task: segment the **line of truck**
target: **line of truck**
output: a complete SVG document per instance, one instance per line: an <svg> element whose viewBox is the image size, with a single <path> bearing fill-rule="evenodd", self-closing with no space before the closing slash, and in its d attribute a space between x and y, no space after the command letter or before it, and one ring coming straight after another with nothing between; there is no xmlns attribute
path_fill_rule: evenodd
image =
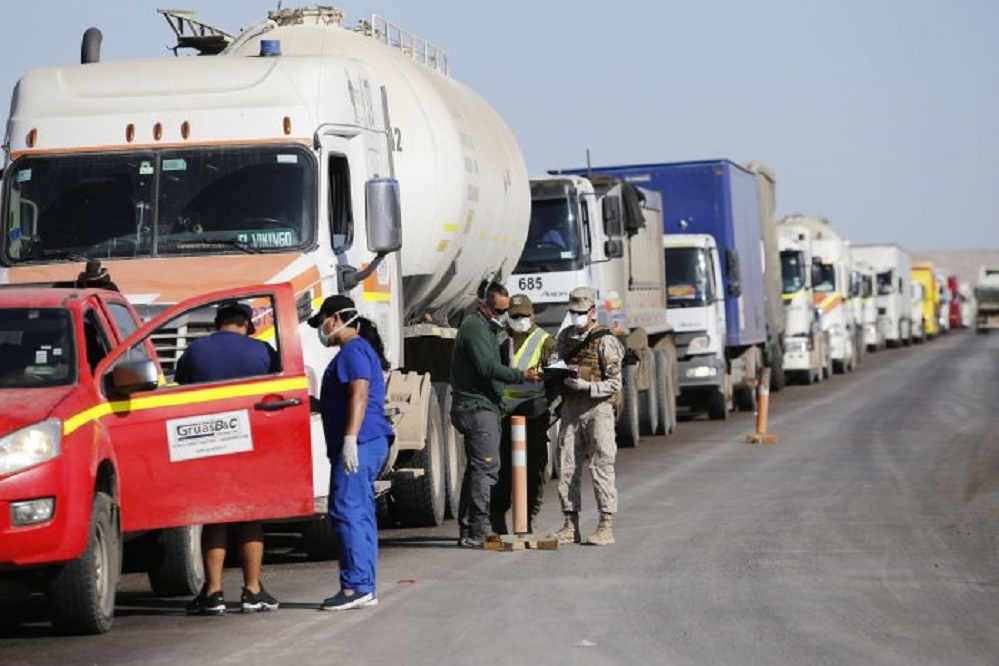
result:
<svg viewBox="0 0 999 666"><path fill-rule="evenodd" d="M12 294L0 340L30 354L0 382L0 395L18 394L18 413L0 406L0 580L27 574L57 599L75 595L80 612L58 617L67 631L106 632L125 538L156 544L160 589L193 594L200 583L196 522L175 498L197 479L171 474L175 488L138 499L126 493L160 468L193 465L182 433L192 419L205 418L205 436L239 430L203 456L243 456L252 464L276 466L304 449L244 446L278 432L298 432L311 468L303 477L313 510L297 511L310 551L330 553L332 534L325 519L329 470L315 397L331 353L303 322L327 295L348 292L382 333L391 367L386 408L398 432L377 487L388 519L400 525L437 525L456 513L465 452L450 423L449 360L456 330L485 280L499 280L533 299L539 323L553 331L564 325L568 292L581 285L597 289L600 318L627 348L617 443L626 447L676 429L678 409L724 420L734 410L755 411L759 369L770 366L774 391L790 380L812 383L855 368L865 352L931 337L939 327L940 280L930 268L931 283L899 246L852 246L824 219L798 215L776 218L776 176L765 164L716 160L561 169L530 179L517 141L495 109L451 77L448 53L378 15L348 27L338 8L280 8L236 36L177 9L161 11L183 47L205 56L100 62L100 32L86 31L78 65L32 70L20 79L13 95L5 145L0 280ZM210 305L236 296L253 305L258 335L288 356L278 377L262 388L234 382L212 392L169 385L174 366L190 341L211 331ZM280 518L272 507L241 496L238 506L220 484L197 495L226 517ZM73 278L84 260L100 260L128 301L75 291ZM32 342L43 329L35 312L64 309L51 315L67 325L60 342ZM999 324L999 315L979 306L980 329ZM36 380L46 385L50 400L26 400ZM154 438L128 422L141 417L144 429L172 423ZM80 519L68 525L62 513L69 505ZM53 384L60 363L69 374ZM29 300L46 292L45 306Z"/></svg>

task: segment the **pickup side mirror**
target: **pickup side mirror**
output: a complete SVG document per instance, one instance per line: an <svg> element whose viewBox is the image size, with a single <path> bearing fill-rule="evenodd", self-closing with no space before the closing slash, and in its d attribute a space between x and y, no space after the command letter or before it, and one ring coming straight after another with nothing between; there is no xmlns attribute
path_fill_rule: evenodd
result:
<svg viewBox="0 0 999 666"><path fill-rule="evenodd" d="M139 392L157 389L159 379L156 365L151 359L140 359L142 360L122 361L116 364L111 372L111 390L118 395L127 396Z"/></svg>
<svg viewBox="0 0 999 666"><path fill-rule="evenodd" d="M615 259L623 257L624 249L622 241L613 239L605 241L604 246L604 252L607 259Z"/></svg>
<svg viewBox="0 0 999 666"><path fill-rule="evenodd" d="M402 246L401 207L398 180L391 178L376 178L366 182L366 229L368 250L377 254L386 254L400 250Z"/></svg>

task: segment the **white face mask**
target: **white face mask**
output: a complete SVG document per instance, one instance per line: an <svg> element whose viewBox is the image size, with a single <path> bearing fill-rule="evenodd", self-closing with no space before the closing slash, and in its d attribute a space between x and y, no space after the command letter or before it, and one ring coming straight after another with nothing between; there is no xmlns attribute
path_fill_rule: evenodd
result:
<svg viewBox="0 0 999 666"><path fill-rule="evenodd" d="M499 328L503 328L507 325L508 317L507 312L499 315L492 318L492 322Z"/></svg>
<svg viewBox="0 0 999 666"><path fill-rule="evenodd" d="M588 313L584 314L577 314L571 315L571 320L573 325L578 329L582 329L586 327L589 323L589 314Z"/></svg>
<svg viewBox="0 0 999 666"><path fill-rule="evenodd" d="M320 342L324 347L332 347L336 344L333 340L335 334L344 329L359 318L359 314L357 314L356 310L346 309L337 313L337 316L342 318L343 313L348 312L354 312L355 314L349 319L328 333L324 333L322 325L317 329Z"/></svg>
<svg viewBox="0 0 999 666"><path fill-rule="evenodd" d="M510 327L512 331L519 333L527 333L531 328L532 322L530 317L523 317L519 318L514 318L510 320Z"/></svg>

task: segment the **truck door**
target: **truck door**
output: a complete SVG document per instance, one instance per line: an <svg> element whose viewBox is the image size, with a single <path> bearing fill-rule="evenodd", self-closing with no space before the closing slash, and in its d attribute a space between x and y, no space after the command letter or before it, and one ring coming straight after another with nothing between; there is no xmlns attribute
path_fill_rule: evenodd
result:
<svg viewBox="0 0 999 666"><path fill-rule="evenodd" d="M123 531L131 531L190 525L312 515L313 497L308 393L298 332L298 322L292 286L283 284L228 290L184 301L139 329L97 366L97 373L106 402L97 409L115 449ZM179 350L196 343L188 334L197 331L203 338L210 330L218 305L236 300L252 307L258 343L273 349L273 362L264 374L180 385L163 376L161 368L171 371L172 362L148 362L146 340L152 337L161 361L179 358ZM158 387L148 386L127 394L121 388L120 373L144 362L146 369L160 375Z"/></svg>

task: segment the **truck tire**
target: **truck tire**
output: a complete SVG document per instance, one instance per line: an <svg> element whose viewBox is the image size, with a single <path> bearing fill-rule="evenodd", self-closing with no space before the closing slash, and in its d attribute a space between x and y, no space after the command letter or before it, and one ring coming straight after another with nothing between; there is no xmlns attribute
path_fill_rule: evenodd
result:
<svg viewBox="0 0 999 666"><path fill-rule="evenodd" d="M670 358L667 352L659 350L654 352L654 381L656 393L656 408L658 415L658 427L653 434L660 435L666 435L673 432L675 424L675 399L672 388Z"/></svg>
<svg viewBox="0 0 999 666"><path fill-rule="evenodd" d="M787 378L783 368L783 349L781 345L776 345L773 351L773 357L771 361L771 384L770 388L772 392L778 392L783 389L787 382Z"/></svg>
<svg viewBox="0 0 999 666"><path fill-rule="evenodd" d="M402 527L416 527L439 526L444 522L446 495L446 465L444 459L443 427L441 421L441 413L437 399L432 396L428 410L425 449L412 452L412 458L408 466L422 470L422 474L411 479L398 480L393 486L393 492L398 521Z"/></svg>
<svg viewBox="0 0 999 666"><path fill-rule="evenodd" d="M453 398L452 389L448 383L434 383L434 388L440 405L445 467L445 486L446 490L445 507L445 518L457 518L461 487L465 466L465 455L463 438L450 421L450 412Z"/></svg>
<svg viewBox="0 0 999 666"><path fill-rule="evenodd" d="M724 387L717 387L708 395L707 402L707 412L709 420L727 420L729 412Z"/></svg>
<svg viewBox="0 0 999 666"><path fill-rule="evenodd" d="M647 350L642 355L642 363L646 365L650 376L649 389L639 392L640 420L640 434L645 435L655 435L659 429L659 413L658 398L659 386L657 382L655 359L652 350Z"/></svg>
<svg viewBox="0 0 999 666"><path fill-rule="evenodd" d="M639 438L639 398L636 384L637 376L637 366L633 364L625 364L622 368L622 397L621 412L618 416L616 427L616 437L618 447L627 448L634 448L638 446Z"/></svg>
<svg viewBox="0 0 999 666"><path fill-rule="evenodd" d="M189 596L199 592L204 582L204 572L201 548L201 526L189 526L161 530L157 538L147 572L150 584L155 596L162 597Z"/></svg>
<svg viewBox="0 0 999 666"><path fill-rule="evenodd" d="M306 522L302 530L303 548L308 559L314 561L325 561L334 559L339 557L340 546L336 531L328 514Z"/></svg>
<svg viewBox="0 0 999 666"><path fill-rule="evenodd" d="M57 632L67 634L99 634L107 632L112 627L116 591L122 558L122 545L118 522L111 497L103 492L97 492L94 498L86 548L80 557L65 564L48 584L47 594L52 622Z"/></svg>

